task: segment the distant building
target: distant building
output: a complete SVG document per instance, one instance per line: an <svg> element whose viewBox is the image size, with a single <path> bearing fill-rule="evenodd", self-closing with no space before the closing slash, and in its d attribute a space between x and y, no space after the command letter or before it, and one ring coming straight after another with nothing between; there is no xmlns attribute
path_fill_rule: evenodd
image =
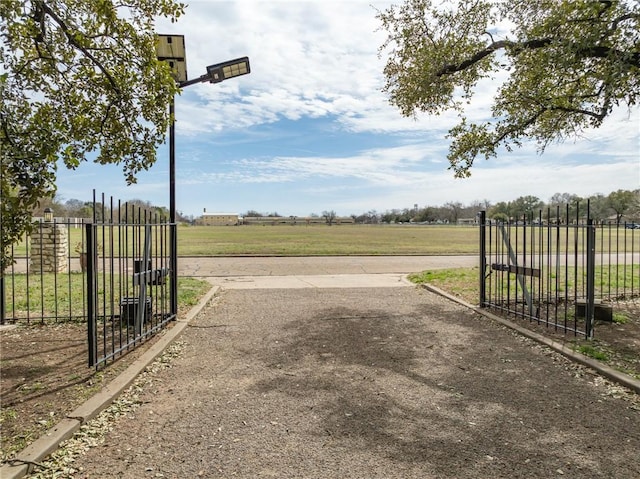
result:
<svg viewBox="0 0 640 479"><path fill-rule="evenodd" d="M327 224L326 218L318 216L310 217L284 216L267 216L263 217L251 216L246 216L241 219L241 224L248 225L276 225L281 224L296 225ZM335 225L344 224L352 224L356 221L351 217L336 217L333 222Z"/></svg>
<svg viewBox="0 0 640 479"><path fill-rule="evenodd" d="M478 220L477 216L472 218L461 218L457 220L457 224L460 225L476 225L478 224Z"/></svg>
<svg viewBox="0 0 640 479"><path fill-rule="evenodd" d="M241 217L236 213L207 213L205 212L200 219L199 224L207 226L235 226L241 223Z"/></svg>

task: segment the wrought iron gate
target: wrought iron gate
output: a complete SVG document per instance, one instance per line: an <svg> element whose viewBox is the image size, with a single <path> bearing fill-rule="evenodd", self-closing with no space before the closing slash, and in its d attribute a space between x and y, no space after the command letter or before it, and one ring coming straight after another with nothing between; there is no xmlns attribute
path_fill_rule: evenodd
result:
<svg viewBox="0 0 640 479"><path fill-rule="evenodd" d="M593 337L595 320L612 320L612 302L640 295L640 231L621 223L595 224L589 217L587 206L586 217L581 217L577 212L575 220L570 219L568 214L562 219L559 209L555 212L547 211L545 219L541 211L536 218L529 217L507 222L487 220L485 211L480 213L480 257L479 300L480 306L539 323L549 327L589 338Z"/></svg>
<svg viewBox="0 0 640 479"><path fill-rule="evenodd" d="M163 222L159 216L137 209L131 210L125 205L117 208L110 208L111 218L85 225L87 260L86 277L89 357L89 367L99 367L132 349L166 326L177 315L175 277L171 269L175 252L176 225Z"/></svg>

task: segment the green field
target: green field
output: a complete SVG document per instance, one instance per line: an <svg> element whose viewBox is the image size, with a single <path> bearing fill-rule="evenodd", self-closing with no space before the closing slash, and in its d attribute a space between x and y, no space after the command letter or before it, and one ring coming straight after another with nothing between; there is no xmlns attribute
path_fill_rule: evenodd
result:
<svg viewBox="0 0 640 479"><path fill-rule="evenodd" d="M279 225L273 226L249 225L243 226L213 227L200 226L192 227L180 227L178 231L178 256L261 255L299 255L303 256L320 255L414 255L476 254L478 250L478 229L473 227L445 226L373 225Z"/></svg>
<svg viewBox="0 0 640 479"><path fill-rule="evenodd" d="M477 227L468 226L400 225L280 225L211 226L188 226L182 225L178 227L178 256L223 256L246 255L309 256L326 255L456 255L477 254L479 246L479 231ZM587 248L583 230L564 230L530 229L525 236L522 229L513 227L508 230L512 247L518 251L550 251L581 251ZM610 252L636 250L640 242L640 232L635 230L597 228L597 251L606 254ZM83 228L71 228L69 232L70 255L77 257L76 246L82 243ZM118 255L118 237L106 241L107 245L100 244L100 255L110 256L110 248ZM492 229L487 238L494 248L502 249L503 243L496 230ZM25 256L26 242L22 242L13 249L16 256Z"/></svg>
<svg viewBox="0 0 640 479"><path fill-rule="evenodd" d="M178 256L270 255L289 256L339 255L415 255L477 254L478 248L478 229L474 227L454 226L367 225L245 225L241 226L179 226L178 231ZM76 257L75 246L82 243L83 228L70 228L69 233L70 255ZM26 252L26 242L22 242L13 249L16 256L23 256ZM101 254L109 255L109 249L100 244ZM117 256L118 239L114 237L113 250Z"/></svg>

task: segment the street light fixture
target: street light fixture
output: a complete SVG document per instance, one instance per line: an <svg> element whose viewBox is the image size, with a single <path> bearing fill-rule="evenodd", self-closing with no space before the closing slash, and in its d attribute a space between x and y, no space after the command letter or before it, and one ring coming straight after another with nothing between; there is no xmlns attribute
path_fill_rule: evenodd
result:
<svg viewBox="0 0 640 479"><path fill-rule="evenodd" d="M158 35L157 52L158 59L168 61L174 73L174 77L179 87L184 88L194 84L207 82L212 83L219 83L225 80L250 73L249 57L243 57L212 65L206 67L207 73L191 80L187 80L186 65L186 55L183 35ZM171 246L171 263L170 267L171 273L171 314L177 314L177 231L175 231L176 215L175 166L175 99L171 98L170 111L171 120L169 132L170 205L169 210L170 222L173 226L170 242Z"/></svg>
<svg viewBox="0 0 640 479"><path fill-rule="evenodd" d="M212 65L206 67L207 73L197 78L191 80L179 81L178 84L181 88L195 84L208 82L211 83L219 83L225 80L236 77L248 74L250 73L250 68L249 57L243 57L216 64Z"/></svg>
<svg viewBox="0 0 640 479"><path fill-rule="evenodd" d="M215 65L207 66L207 73L211 78L210 83L218 83L225 80L250 73L249 57L240 58L221 63Z"/></svg>

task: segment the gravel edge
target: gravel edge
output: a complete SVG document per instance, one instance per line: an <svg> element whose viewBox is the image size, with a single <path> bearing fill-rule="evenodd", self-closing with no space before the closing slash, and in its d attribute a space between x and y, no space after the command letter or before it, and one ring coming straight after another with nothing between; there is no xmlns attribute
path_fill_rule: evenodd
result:
<svg viewBox="0 0 640 479"><path fill-rule="evenodd" d="M36 466L42 467L42 461L56 452L65 441L71 438L80 431L80 435L87 424L98 417L104 411L109 412L109 408L122 394L128 388L136 388L135 381L147 368L156 363L166 363L162 356L179 337L192 319L196 317L215 295L220 287L213 286L189 312L170 329L146 352L99 392L69 414L35 441L0 468L0 479L19 479L33 472ZM123 406L115 402L116 410L123 409Z"/></svg>

